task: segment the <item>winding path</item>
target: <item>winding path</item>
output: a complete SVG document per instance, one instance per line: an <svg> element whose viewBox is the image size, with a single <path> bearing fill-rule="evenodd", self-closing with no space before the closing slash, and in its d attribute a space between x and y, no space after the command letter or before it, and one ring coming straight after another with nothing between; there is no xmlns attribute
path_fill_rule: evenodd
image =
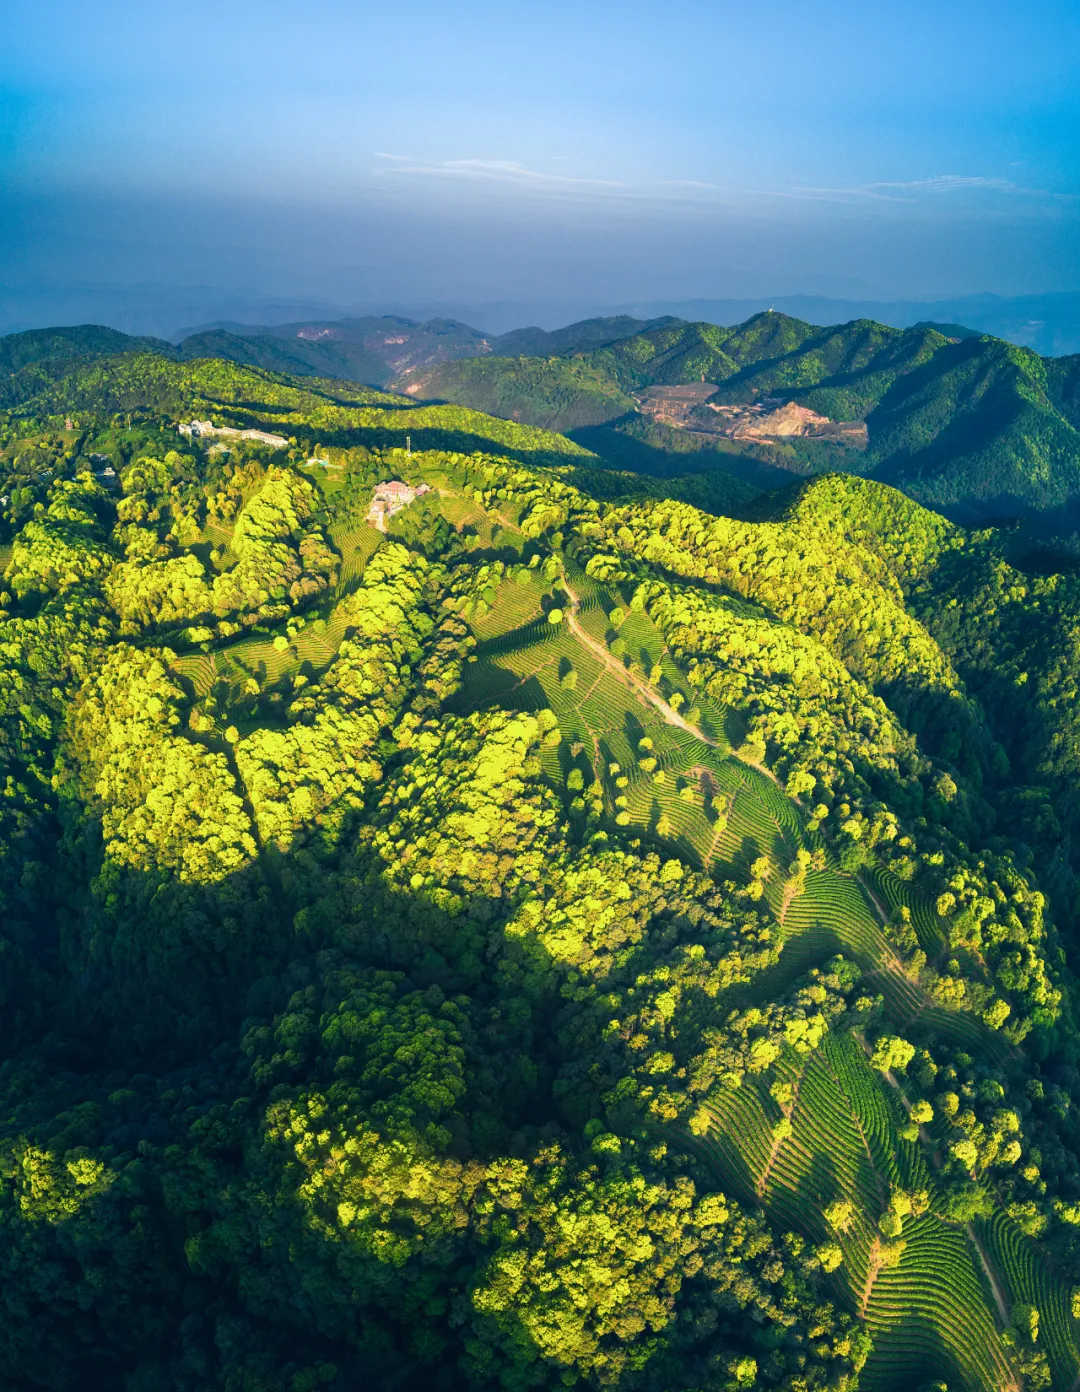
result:
<svg viewBox="0 0 1080 1392"><path fill-rule="evenodd" d="M564 574L561 583L571 603L565 615L568 628L598 661L645 702L658 710L667 723L689 734L706 745L717 748L720 743L682 717L656 690L625 667L602 642L586 632L577 619L581 601ZM1012 1321L999 1276L980 1242L972 1224L967 1223L964 1230L977 1255L1003 1327L1007 1328ZM860 1303L863 1318L881 1264L873 1253ZM884 927L888 921L888 914L870 885L859 875L859 882ZM757 1187L760 1198L782 1141L777 1139ZM904 974L902 961L890 943L886 968ZM919 1127L935 1168L941 1168L942 1161L924 1128ZM910 1111L910 1105L895 1076L887 1071L886 1080L897 1091L906 1110ZM863 1143L880 1188L880 1180L864 1133ZM757 769L779 783L771 770L754 765ZM1071 1391L1080 1392L1080 1377ZM852 1110L861 1133L862 1127ZM869 1050L864 1040L863 1049Z"/></svg>
<svg viewBox="0 0 1080 1392"><path fill-rule="evenodd" d="M975 1250L993 1297L1003 1328L1008 1328L1011 1323L1011 1316L999 1276L978 1237L972 1223L968 1222L964 1227L965 1234ZM943 1165L942 1158L924 1126L919 1123L919 1133L935 1169L941 1169ZM911 1104L891 1069L883 1073L887 1083L896 1090L903 1106L910 1116ZM869 1058L871 1049L863 1038L860 1043Z"/></svg>
<svg viewBox="0 0 1080 1392"><path fill-rule="evenodd" d="M562 586L571 602L565 614L567 626L574 635L603 665L647 703L655 707L663 716L666 722L682 730L703 743L715 748L720 747L720 742L706 735L702 730L685 719L648 684L625 667L621 661L610 652L606 645L586 632L578 621L577 614L580 607L579 598L564 575L562 579Z"/></svg>

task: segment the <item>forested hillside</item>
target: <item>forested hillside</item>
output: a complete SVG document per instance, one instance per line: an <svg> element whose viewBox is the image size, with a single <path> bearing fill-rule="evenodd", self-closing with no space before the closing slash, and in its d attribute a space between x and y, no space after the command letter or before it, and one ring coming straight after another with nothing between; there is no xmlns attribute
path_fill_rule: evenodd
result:
<svg viewBox="0 0 1080 1392"><path fill-rule="evenodd" d="M1080 1376L1080 1147L1076 1005L1080 580L1015 569L1001 533L967 531L881 483L834 473L767 495L700 473L667 480L608 470L578 444L538 428L335 381L136 351L73 367L0 416L2 544L0 707L0 1370L11 1388L287 1392L324 1388L819 1392L1071 1392ZM177 433L192 418L279 435L286 443ZM853 375L897 350L868 333ZM820 343L822 381L840 369Z"/></svg>
<svg viewBox="0 0 1080 1392"><path fill-rule="evenodd" d="M333 321L310 321L272 326L221 326L187 335L179 345L179 355L185 359L218 356L243 364L306 375L329 376L379 386L387 385L403 374L451 359L489 353L498 340L455 320L435 319L422 324L399 316L371 316Z"/></svg>
<svg viewBox="0 0 1080 1392"><path fill-rule="evenodd" d="M172 345L163 340L135 337L102 326L85 325L76 327L28 331L0 337L0 408L15 406L39 392L83 363L128 352L173 354Z"/></svg>
<svg viewBox="0 0 1080 1392"><path fill-rule="evenodd" d="M433 397L461 402L489 413L563 431L602 424L633 412L636 404L616 374L590 356L534 358L526 357L504 358L496 356L455 361L395 384L418 399Z"/></svg>
<svg viewBox="0 0 1080 1392"><path fill-rule="evenodd" d="M421 324L394 315L266 326L220 325L185 334L177 344L160 339L136 337L97 325L31 331L0 337L0 376L7 379L0 387L0 406L14 406L52 380L69 372L78 362L127 353L156 353L173 360L187 361L213 357L293 375L328 377L382 387L403 373L456 357L490 353L492 344L482 332L452 320L438 319Z"/></svg>
<svg viewBox="0 0 1080 1392"><path fill-rule="evenodd" d="M837 419L864 418L898 377L927 360L949 340L930 329L895 330L866 320L824 330L772 312L759 315L734 329L675 321L642 330L584 356L572 349L569 364L549 356L545 366L554 375L576 362L628 392L647 385L707 381L722 384L721 401L748 402L779 392ZM454 362L431 369L421 377L426 394L437 395L445 387L490 381L501 362L503 372L513 372L512 364L496 357L478 362Z"/></svg>
<svg viewBox="0 0 1080 1392"><path fill-rule="evenodd" d="M491 352L500 357L526 356L541 357L586 352L602 348L650 329L680 322L669 316L648 320L636 319L626 314L578 321L561 329L546 331L534 326L510 331L490 340Z"/></svg>
<svg viewBox="0 0 1080 1392"><path fill-rule="evenodd" d="M171 364L222 359L269 372L315 378L314 391L367 399L350 382L387 388L421 401L445 401L528 426L571 434L609 468L662 477L719 470L751 487L776 488L788 478L841 470L889 482L957 521L976 525L1028 516L1037 533L1065 538L1075 552L1080 534L1080 357L1048 359L999 339L949 336L926 324L902 331L866 320L824 329L770 311L733 328L674 320L595 319L551 333L529 328L491 339L454 321L344 320L337 324L287 325L263 332L211 330L187 337L178 347L92 327L42 331L0 339L0 363L8 362L0 406L49 412L87 401L115 411L140 405L147 376L174 384ZM789 401L830 422L866 422L863 443L855 452L820 437L733 438L731 411L762 410ZM645 400L649 389L699 383L717 388L686 419L672 420ZM81 371L88 395L69 381L78 366L124 354L136 365ZM116 384L116 376L135 382L132 393Z"/></svg>
<svg viewBox="0 0 1080 1392"><path fill-rule="evenodd" d="M922 502L967 522L998 521L1027 513L1048 514L1055 529L1076 530L1080 493L1080 358L1047 359L1000 340L975 336L957 341L926 325L902 331L864 320L824 330L769 311L731 329L676 321L651 328L592 352L541 358L499 358L446 363L410 378L409 391L564 431L606 425L610 428L583 439L618 467L634 452L626 438L644 440L654 471L665 472L672 454L692 449L701 454L700 467L720 467L754 480L762 463L803 475L841 467L899 485ZM717 383L716 405L744 405L765 400L792 401L835 421L865 421L870 434L867 454L846 461L779 441L770 448L737 449L711 435L717 418L698 420L684 442L667 441L641 417L630 395L648 385L699 382Z"/></svg>

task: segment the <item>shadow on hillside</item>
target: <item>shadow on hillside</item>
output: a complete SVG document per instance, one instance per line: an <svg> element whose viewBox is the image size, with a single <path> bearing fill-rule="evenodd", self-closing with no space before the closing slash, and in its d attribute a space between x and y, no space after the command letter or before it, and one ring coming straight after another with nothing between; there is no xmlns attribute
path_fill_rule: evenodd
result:
<svg viewBox="0 0 1080 1392"><path fill-rule="evenodd" d="M916 1313L902 1313L903 1305L890 1309L888 1326L878 1333L861 1378L878 1392L912 1392L912 1388L934 1388L936 1379L947 1388L970 1386L964 1371L936 1328ZM913 1361L918 1370L913 1376Z"/></svg>
<svg viewBox="0 0 1080 1392"><path fill-rule="evenodd" d="M290 431L310 449L317 442L324 447L345 448L360 446L373 450L405 450L410 446L413 453L436 451L463 454L496 455L532 467L557 467L573 461L577 456L540 446L533 449L499 442L488 436L450 430L410 425L395 429L379 426L336 427L326 424L317 426L297 423L290 426Z"/></svg>
<svg viewBox="0 0 1080 1392"><path fill-rule="evenodd" d="M545 708L550 704L540 680L534 674L524 679L493 661L481 659L467 667L461 689L444 704L447 714L463 715L496 705L507 710L534 712Z"/></svg>
<svg viewBox="0 0 1080 1392"><path fill-rule="evenodd" d="M602 468L660 479L669 479L690 475L726 475L753 489L775 489L791 482L793 470L765 456L766 452L761 446L748 447L672 429L664 433L668 448L630 432L642 419L632 415L601 425L566 431L567 437L597 456Z"/></svg>
<svg viewBox="0 0 1080 1392"><path fill-rule="evenodd" d="M281 1145L265 1108L335 1086L346 1097L361 1085L354 1056L367 1046L350 1013L359 973L407 998L418 991L429 1014L460 1013L463 994L476 1002L476 1020L491 1020L485 1040L465 1030L465 1048L480 1070L437 1143L448 1184L463 1165L533 1152L557 1139L567 1116L575 1126L603 1113L603 1082L564 1066L562 1092L554 1089L559 975L540 939L506 935L506 923L529 888L510 881L520 827L510 824L483 846L479 878L443 863L451 906L390 881L394 866L346 832L339 850L309 843L286 854L264 851L254 863L215 885L189 886L168 875L121 869L108 872L110 894L89 898L79 928L51 966L66 1000L7 1067L41 1077L16 1129L49 1146L85 1146L128 1164L122 1183L66 1214L62 1232L39 1222L32 1250L40 1268L18 1316L0 1320L0 1343L11 1375L12 1321L36 1321L25 1342L50 1387L117 1388L146 1358L174 1359L205 1314L213 1349L215 1320L227 1319L231 1344L248 1324L264 1359L281 1368L298 1356L354 1368L356 1386L417 1387L409 1368L433 1368L431 1386L464 1387L457 1377L439 1380L438 1340L426 1358L409 1344L407 1319L380 1308L409 1288L392 1277L398 1260L380 1259L347 1228L317 1220L291 1145ZM499 1002L517 999L507 981L528 974L529 1023L500 1021ZM448 1249L457 1266L471 1256L432 1234L425 1245L425 1271ZM5 1252L31 1242L35 1220L29 1214L8 1226ZM79 1285L80 1252L111 1270L109 1282ZM101 869L89 822L77 868L89 878ZM322 1036L327 1011L340 1010L346 1032L335 1049ZM81 1291L78 1308L49 1294L60 1279ZM165 1202L156 1188L158 1169L176 1185ZM311 1315L311 1281L319 1282L319 1315ZM393 1083L378 1084L376 1095L396 1096Z"/></svg>

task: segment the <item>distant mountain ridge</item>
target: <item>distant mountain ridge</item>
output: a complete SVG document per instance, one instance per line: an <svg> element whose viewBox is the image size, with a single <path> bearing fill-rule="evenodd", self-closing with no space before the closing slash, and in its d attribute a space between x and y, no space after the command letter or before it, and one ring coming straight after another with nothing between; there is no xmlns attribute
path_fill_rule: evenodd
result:
<svg viewBox="0 0 1080 1392"><path fill-rule="evenodd" d="M618 311L648 319L665 314L692 321L703 320L729 326L739 324L756 314L770 309L812 323L831 324L866 318L892 327L906 328L927 322L963 326L969 330L998 337L1031 349L1046 357L1080 353L1080 291L1006 297L993 294L979 294L939 300L846 299L804 294L740 299L653 300L618 307Z"/></svg>
<svg viewBox="0 0 1080 1392"><path fill-rule="evenodd" d="M586 319L552 331L531 327L511 331L492 339L492 352L500 356L535 356L562 355L575 352L595 351L648 330L682 322L671 316L661 316L651 319L640 319L627 315L619 315Z"/></svg>
<svg viewBox="0 0 1080 1392"><path fill-rule="evenodd" d="M553 355L601 348L654 326L675 322L668 319L649 321L625 317L589 320L552 332L529 327L501 336L490 336L456 320L437 318L421 323L399 316L371 316L340 320L301 320L279 325L248 325L224 321L183 335L176 343L159 338L133 336L97 324L26 331L0 338L0 371L9 381L0 387L0 406L15 404L75 363L127 352L152 352L182 362L210 356L291 375L329 377L383 388L396 381L407 383L411 374L447 361L496 354ZM13 382L25 369L28 375Z"/></svg>
<svg viewBox="0 0 1080 1392"><path fill-rule="evenodd" d="M422 323L400 316L389 315L337 320L307 320L273 326L242 325L225 322L200 328L179 338L178 351L183 358L209 354L275 370L336 376L380 386L407 379L410 374L444 362L490 355L541 357L597 350L651 328L677 322L668 316L650 320L624 316L588 319L551 331L531 326L492 336L454 319L437 317Z"/></svg>
<svg viewBox="0 0 1080 1392"><path fill-rule="evenodd" d="M177 349L182 358L213 355L254 366L306 375L332 376L383 387L400 374L453 358L485 354L493 351L490 340L481 331L453 320L436 318L422 324L397 316L372 316L339 320L307 320L273 326L219 325L196 332L181 339Z"/></svg>
<svg viewBox="0 0 1080 1392"><path fill-rule="evenodd" d="M178 364L216 358L278 374L392 388L412 402L442 401L544 430L567 433L614 468L665 474L722 468L757 486L775 486L787 477L840 469L889 482L956 520L981 524L1027 514L1040 514L1059 531L1080 528L1080 356L1048 359L1001 339L970 333L951 323L896 329L864 318L823 328L771 310L730 328L669 318L651 322L625 317L591 319L551 332L533 328L494 338L452 320L361 319L334 324L306 321L267 332L203 331L175 345L92 325L35 331L0 339L0 408L56 410L65 393L51 388L88 363L140 354ZM866 422L868 448L849 449L850 437L737 441L725 435L712 406L746 407L767 401L792 402L833 422ZM642 412L635 394L653 385L717 384L684 430ZM113 397L109 371L103 368L87 389Z"/></svg>
<svg viewBox="0 0 1080 1392"><path fill-rule="evenodd" d="M865 320L823 329L771 311L757 315L733 329L669 319L591 352L573 352L545 359L489 357L441 363L394 384L417 397L443 397L533 423L564 430L611 421L634 407L630 394L647 386L699 382L719 383L716 400L726 404L746 404L777 393L834 419L864 419L898 377L922 363L950 341L932 329L897 330ZM513 382L522 399L516 402L505 384Z"/></svg>
<svg viewBox="0 0 1080 1392"><path fill-rule="evenodd" d="M794 402L834 421L866 421L870 448L858 461L787 452L785 466L799 473L842 467L889 481L925 504L965 521L1002 520L1019 514L1074 509L1080 496L1080 356L1045 360L1030 350L984 335L946 335L929 326L900 330L867 320L823 328L769 310L732 329L674 321L632 335L597 351L547 359L486 358L443 363L396 384L419 398L442 399L560 432L607 428L607 436L590 435L587 444L602 453L618 431L641 434L632 393L652 384L717 382L716 404L746 405L767 397ZM670 436L667 444L691 448Z"/></svg>

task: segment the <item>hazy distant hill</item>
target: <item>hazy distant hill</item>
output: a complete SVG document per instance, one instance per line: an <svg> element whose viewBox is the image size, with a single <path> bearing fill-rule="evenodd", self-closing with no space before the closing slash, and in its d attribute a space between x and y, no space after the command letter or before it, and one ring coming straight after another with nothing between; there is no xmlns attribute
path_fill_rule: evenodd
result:
<svg viewBox="0 0 1080 1392"><path fill-rule="evenodd" d="M316 320L269 326L257 326L223 323L206 327L183 338L178 347L181 357L220 356L237 362L304 375L330 376L382 386L421 367L451 359L490 353L492 341L480 331L450 319L434 319L422 324L397 316L348 318L337 321Z"/></svg>
<svg viewBox="0 0 1080 1392"><path fill-rule="evenodd" d="M240 363L293 373L327 375L382 386L394 382L404 388L417 373L447 362L494 355L540 357L594 351L654 327L674 322L668 317L650 320L621 316L584 320L550 332L537 327L520 328L499 336L488 335L454 319L435 318L421 324L398 315L325 321L303 321L269 327L224 323L206 327L182 338L179 349L181 357L221 356Z"/></svg>
<svg viewBox="0 0 1080 1392"><path fill-rule="evenodd" d="M910 327L931 329L949 338L962 339L977 338L983 336L984 331L972 329L959 324L930 320L925 320L918 322Z"/></svg>
<svg viewBox="0 0 1080 1392"><path fill-rule="evenodd" d="M560 358L515 359L495 356L478 361L446 363L413 375L405 387L411 394L451 399L539 424L541 417L549 428L568 429L614 419L634 406L627 393L647 385L705 382L720 383L719 401L743 404L778 392L835 419L861 419L872 409L899 374L910 370L948 341L928 329L901 331L864 321L825 330L776 313L765 313L732 330L705 323L686 324L673 320L638 332L597 351Z"/></svg>
<svg viewBox="0 0 1080 1392"><path fill-rule="evenodd" d="M772 308L787 315L820 324L841 323L862 317L903 329L923 323L957 324L1031 348L1043 355L1065 355L1080 352L1080 292L1011 297L981 294L934 301L850 299L800 295L750 299L655 300L617 307L617 311L646 319L667 314L691 321L703 320L723 325L737 325L753 315Z"/></svg>
<svg viewBox="0 0 1080 1392"><path fill-rule="evenodd" d="M491 342L492 352L503 357L518 355L531 356L544 356L593 351L628 338L649 329L683 322L667 316L649 320L638 319L625 315L581 320L559 329L548 331L535 327L514 330L494 338Z"/></svg>
<svg viewBox="0 0 1080 1392"><path fill-rule="evenodd" d="M607 363L591 355L566 357L490 357L466 359L445 363L398 381L393 385L418 399L445 399L509 419L562 431L603 424L635 410L635 404Z"/></svg>
<svg viewBox="0 0 1080 1392"><path fill-rule="evenodd" d="M273 371L305 376L328 376L378 385L387 378L386 364L362 343L329 339L312 342L302 339L269 335L242 335L218 329L199 333L182 340L177 351L182 361L208 357L219 357L247 366L257 366Z"/></svg>
<svg viewBox="0 0 1080 1392"><path fill-rule="evenodd" d="M980 522L1027 513L1047 514L1048 524L1071 533L1080 517L1080 356L1047 360L1026 349L946 323L898 330L866 319L823 328L770 310L732 328L670 319L648 324L628 318L586 320L553 333L532 328L494 339L453 320L362 319L283 326L260 333L212 329L188 337L177 347L94 325L33 331L0 339L0 406L40 403L51 410L99 399L117 411L135 408L168 362L216 358L277 373L383 386L390 384L416 401L441 400L541 429L569 432L613 467L664 475L720 467L755 485L774 486L786 476L840 468L895 483L922 502L963 520ZM845 450L823 440L730 440L716 433L716 415L683 429L639 409L635 395L647 386L715 382L714 405L747 406L772 397L794 402L833 421L866 421L869 442L865 452ZM73 394L68 380L74 369L108 357L108 368L75 374L83 385ZM542 355L503 355L506 344L543 346ZM134 378L122 366L125 356L138 353L141 364Z"/></svg>

